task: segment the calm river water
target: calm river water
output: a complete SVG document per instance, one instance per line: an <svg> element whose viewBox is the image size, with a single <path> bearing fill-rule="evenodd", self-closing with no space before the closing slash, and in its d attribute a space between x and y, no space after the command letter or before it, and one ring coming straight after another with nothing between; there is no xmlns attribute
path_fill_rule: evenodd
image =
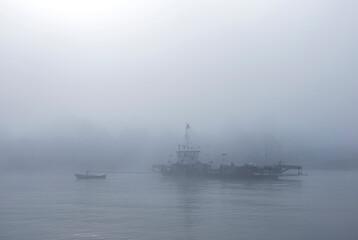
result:
<svg viewBox="0 0 358 240"><path fill-rule="evenodd" d="M76 180L72 172L28 173L6 173L0 175L0 239L9 240L34 239L38 240L49 239L203 239L207 240L230 239L333 239L358 239L358 172L344 171L306 171L308 176L295 177L294 179L268 182L248 181L196 180L172 179L156 174L142 174L136 173L108 174L106 180Z"/></svg>

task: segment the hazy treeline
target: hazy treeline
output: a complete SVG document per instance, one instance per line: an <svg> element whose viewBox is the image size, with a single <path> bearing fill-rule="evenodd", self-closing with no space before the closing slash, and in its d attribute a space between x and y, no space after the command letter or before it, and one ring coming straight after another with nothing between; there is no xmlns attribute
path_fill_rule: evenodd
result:
<svg viewBox="0 0 358 240"><path fill-rule="evenodd" d="M146 128L136 128L125 129L117 133L110 132L101 127L86 123L74 126L58 128L54 131L50 131L38 138L18 138L14 139L2 137L0 141L0 169L5 170L31 170L62 169L83 171L88 170L130 170L149 171L152 164L176 161L176 151L179 144L184 144L184 131L179 133L169 130L158 132L151 131ZM231 132L213 133L199 133L194 130L190 132L192 145L201 150L200 161L205 162L212 161L215 166L225 163L243 164L247 162L255 162L261 164L272 164L281 161L288 164L301 164L304 168L339 169L358 168L358 152L356 148L347 146L328 146L316 145L295 141L294 137L281 137L274 134L259 134L237 129Z"/></svg>

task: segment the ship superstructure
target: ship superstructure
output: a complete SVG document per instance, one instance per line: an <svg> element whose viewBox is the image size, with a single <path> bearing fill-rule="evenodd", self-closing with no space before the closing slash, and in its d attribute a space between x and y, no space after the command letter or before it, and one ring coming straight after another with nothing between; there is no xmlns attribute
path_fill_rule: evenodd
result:
<svg viewBox="0 0 358 240"><path fill-rule="evenodd" d="M190 133L189 134L190 129L190 125L188 124L187 123L185 136L186 142L186 144L184 145L178 145L177 157L178 161L177 162L178 164L191 165L196 164L198 161L199 163L199 156L200 152L199 148L193 147L189 145L189 141Z"/></svg>

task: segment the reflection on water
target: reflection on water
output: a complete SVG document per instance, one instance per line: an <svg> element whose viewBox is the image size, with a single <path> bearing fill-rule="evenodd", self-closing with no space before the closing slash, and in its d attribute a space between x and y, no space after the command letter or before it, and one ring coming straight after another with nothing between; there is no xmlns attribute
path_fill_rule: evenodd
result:
<svg viewBox="0 0 358 240"><path fill-rule="evenodd" d="M292 206L284 202L292 192L299 192L302 186L302 180L296 180L263 181L251 180L215 180L174 178L162 177L163 184L170 184L171 188L176 190L175 194L177 203L176 206L183 215L183 231L188 239L194 239L199 235L203 239L212 239L216 238L235 239L239 236L235 234L231 235L232 231L236 231L241 232L241 235L250 238L250 235L256 239L257 227L260 222L275 220L274 211L286 211L291 208L295 211L299 210L296 206ZM211 229L206 229L201 226L211 226ZM201 215L206 217L201 219ZM238 228L242 224L242 229ZM246 223L252 223L247 226ZM201 232L197 230L201 228Z"/></svg>
<svg viewBox="0 0 358 240"><path fill-rule="evenodd" d="M9 174L0 176L0 239L161 239L165 238L180 239L277 239L285 238L292 239L335 239L339 238L352 239L357 234L358 212L357 206L358 194L356 184L358 176L355 172L313 172L308 176L292 180L266 181L219 180L171 178L154 174L110 174L106 180L76 180L72 173L30 174Z"/></svg>

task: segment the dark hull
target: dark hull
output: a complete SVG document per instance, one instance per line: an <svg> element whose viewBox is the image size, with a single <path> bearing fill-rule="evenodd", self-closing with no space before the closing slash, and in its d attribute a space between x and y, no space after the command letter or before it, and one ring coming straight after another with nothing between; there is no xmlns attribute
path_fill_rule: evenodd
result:
<svg viewBox="0 0 358 240"><path fill-rule="evenodd" d="M106 177L106 175L104 174L90 175L92 174L75 174L76 178L79 179L105 179Z"/></svg>
<svg viewBox="0 0 358 240"><path fill-rule="evenodd" d="M277 175L253 175L239 174L235 174L233 175L207 175L208 178L225 179L235 179L252 180L278 180L279 176Z"/></svg>
<svg viewBox="0 0 358 240"><path fill-rule="evenodd" d="M223 165L217 169L212 169L210 165L198 163L194 165L173 164L169 166L167 165L157 165L155 166L162 174L167 176L197 178L227 179L236 179L269 180L278 180L280 176L284 176L287 174L283 174L288 170L293 169L299 170L297 174L291 174L294 175L301 175L301 166L283 165L258 166L246 165L241 166L227 165Z"/></svg>
<svg viewBox="0 0 358 240"><path fill-rule="evenodd" d="M202 174L204 173L196 173L198 174L192 173L190 174L182 172L174 172L176 173L170 172L162 172L162 174L166 176L177 177L182 178L180 177L191 178L198 178L219 179L233 179L254 180L277 180L279 179L279 175L264 175L244 174L228 174L212 173L208 173Z"/></svg>

